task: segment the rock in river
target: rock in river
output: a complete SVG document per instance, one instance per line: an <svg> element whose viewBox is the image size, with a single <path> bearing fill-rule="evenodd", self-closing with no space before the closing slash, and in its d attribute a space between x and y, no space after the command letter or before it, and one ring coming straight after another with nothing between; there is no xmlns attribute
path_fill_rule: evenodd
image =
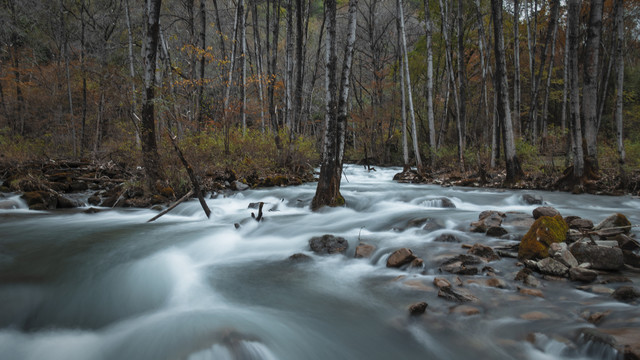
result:
<svg viewBox="0 0 640 360"><path fill-rule="evenodd" d="M348 248L348 242L343 238L328 234L326 234L320 237L314 237L309 240L309 244L312 251L319 254L336 254L340 253L344 254Z"/></svg>
<svg viewBox="0 0 640 360"><path fill-rule="evenodd" d="M622 250L618 247L601 246L585 242L580 241L571 245L569 249L579 263L591 263L591 268L601 270L618 270L624 268L624 259Z"/></svg>
<svg viewBox="0 0 640 360"><path fill-rule="evenodd" d="M391 254L387 260L386 266L393 268L398 268L410 263L418 257L409 249L407 248L402 248L395 251Z"/></svg>
<svg viewBox="0 0 640 360"><path fill-rule="evenodd" d="M551 217L547 216L543 216L537 219L523 238L520 244L518 254L519 259L539 259L549 257L549 248L552 243L564 242L566 239L567 231L569 230L568 226L560 214Z"/></svg>

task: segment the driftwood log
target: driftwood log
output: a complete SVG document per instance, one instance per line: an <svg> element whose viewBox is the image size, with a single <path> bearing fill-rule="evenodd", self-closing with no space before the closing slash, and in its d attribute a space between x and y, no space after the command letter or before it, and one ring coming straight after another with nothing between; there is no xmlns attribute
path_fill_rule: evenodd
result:
<svg viewBox="0 0 640 360"><path fill-rule="evenodd" d="M172 210L180 204L189 198L194 194L194 190L190 190L190 191L166 209L147 221L148 222L152 222L156 220L162 216L166 214Z"/></svg>

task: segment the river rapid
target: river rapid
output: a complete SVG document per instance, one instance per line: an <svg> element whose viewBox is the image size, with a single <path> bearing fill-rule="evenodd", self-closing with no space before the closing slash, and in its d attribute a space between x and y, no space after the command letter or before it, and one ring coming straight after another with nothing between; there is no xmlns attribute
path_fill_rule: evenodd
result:
<svg viewBox="0 0 640 360"><path fill-rule="evenodd" d="M455 310L459 304L440 298L432 280L437 276L455 283L456 276L438 271L445 257L467 252L461 245L479 243L495 247L517 244L515 240L494 238L467 231L482 210L530 213L536 206L523 203L522 194L538 195L564 215L576 215L598 222L615 212L624 213L633 224L640 224L640 200L629 197L612 197L536 191L511 191L400 184L390 180L400 168L384 168L369 172L358 166L348 165L341 185L347 206L312 212L308 209L317 184L250 190L207 199L213 215L207 220L197 200L186 202L155 222L145 223L157 213L146 209L108 209L92 214L75 211L29 211L18 196L7 195L19 208L0 212L0 359L66 360L85 359L450 359L616 359L622 356L610 347L582 338L579 329L595 327L580 314L611 311L598 327L640 327L640 307L616 301L604 292L579 290L570 280L541 280L543 297L524 295L517 290L525 285L512 279L520 269L515 258L505 258L487 263L506 284L504 289L486 286L486 271L473 276L460 276L465 288L479 298L474 316ZM346 255L319 256L310 252L309 238L326 234L341 236L350 242ZM386 268L386 260L393 251L406 246L424 260L424 268L405 270ZM411 219L432 217L443 228L431 231L406 226ZM360 241L377 247L369 259L354 259L355 249ZM250 203L265 201L263 222L252 221ZM420 300L430 304L423 316L410 317L407 308ZM457 236L462 242L433 241L445 232ZM296 252L311 256L311 261L294 261L287 259ZM640 274L629 270L622 273L637 285ZM506 227L517 240L527 230ZM456 208L441 208L443 196L452 201ZM614 289L622 284L614 283L602 285Z"/></svg>

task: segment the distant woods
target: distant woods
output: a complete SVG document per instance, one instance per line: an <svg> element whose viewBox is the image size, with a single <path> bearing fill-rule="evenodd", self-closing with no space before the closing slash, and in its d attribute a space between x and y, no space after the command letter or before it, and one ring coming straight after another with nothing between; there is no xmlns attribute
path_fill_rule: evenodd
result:
<svg viewBox="0 0 640 360"><path fill-rule="evenodd" d="M638 165L640 150L640 67L638 62L640 3L635 1L443 0L406 1L400 0L321 1L311 0L38 0L2 0L0 10L0 145L34 156L106 159L124 151L122 158L144 166L152 177L162 177L162 165L157 162L166 127L182 139L215 135L226 155L247 150L234 146L245 134L260 134L274 143L285 167L294 165L297 139L311 139L325 163L364 160L383 164L412 165L427 173L441 171L474 171L481 168L507 169L507 177L516 182L524 173L569 170L565 175L566 184L578 184L596 176L604 167L626 172ZM351 48L350 24L356 24Z"/></svg>

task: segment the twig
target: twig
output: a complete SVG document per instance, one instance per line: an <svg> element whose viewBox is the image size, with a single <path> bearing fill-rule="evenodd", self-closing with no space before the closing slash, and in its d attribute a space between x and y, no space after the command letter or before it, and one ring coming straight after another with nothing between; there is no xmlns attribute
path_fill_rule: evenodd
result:
<svg viewBox="0 0 640 360"><path fill-rule="evenodd" d="M152 222L156 220L162 216L166 214L193 195L193 190L190 190L190 191L166 209L147 221L148 222Z"/></svg>

